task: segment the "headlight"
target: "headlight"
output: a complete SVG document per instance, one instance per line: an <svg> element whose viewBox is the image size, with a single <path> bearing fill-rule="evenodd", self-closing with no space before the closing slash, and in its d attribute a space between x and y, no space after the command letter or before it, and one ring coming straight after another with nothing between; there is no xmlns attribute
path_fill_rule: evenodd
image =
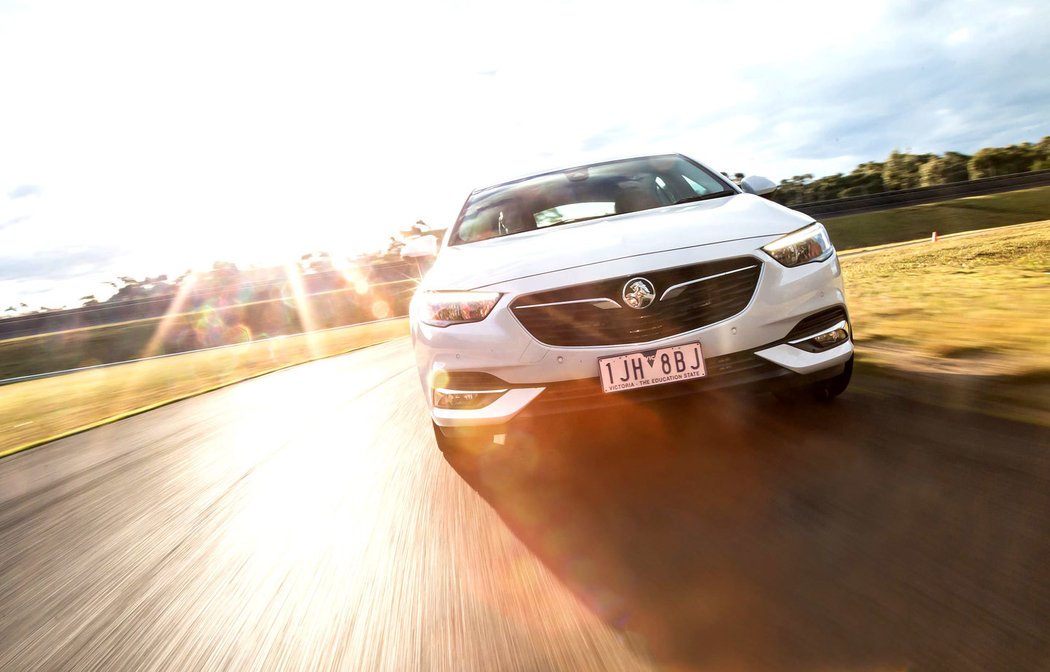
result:
<svg viewBox="0 0 1050 672"><path fill-rule="evenodd" d="M501 294L496 292L430 291L418 293L413 302L413 311L417 319L432 326L444 327L454 324L476 322L484 319L489 314L500 298Z"/></svg>
<svg viewBox="0 0 1050 672"><path fill-rule="evenodd" d="M829 237L824 227L819 223L815 223L804 228L789 234L763 247L764 251L784 266L793 267L813 261L822 261L830 257L834 250Z"/></svg>

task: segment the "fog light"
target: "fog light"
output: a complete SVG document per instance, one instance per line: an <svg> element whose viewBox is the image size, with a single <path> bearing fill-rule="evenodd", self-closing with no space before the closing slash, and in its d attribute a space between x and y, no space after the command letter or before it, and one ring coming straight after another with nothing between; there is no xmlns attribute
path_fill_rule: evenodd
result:
<svg viewBox="0 0 1050 672"><path fill-rule="evenodd" d="M800 349L810 352L818 353L845 342L850 338L849 326L847 322L843 320L838 323L815 335L805 337L794 340L788 341L789 344Z"/></svg>
<svg viewBox="0 0 1050 672"><path fill-rule="evenodd" d="M827 348L845 341L848 337L848 332L843 328L838 328L815 336L812 340L818 347Z"/></svg>
<svg viewBox="0 0 1050 672"><path fill-rule="evenodd" d="M473 391L451 390L443 388L435 388L433 392L434 407L453 410L472 410L482 408L490 404L507 392L507 389L495 390Z"/></svg>

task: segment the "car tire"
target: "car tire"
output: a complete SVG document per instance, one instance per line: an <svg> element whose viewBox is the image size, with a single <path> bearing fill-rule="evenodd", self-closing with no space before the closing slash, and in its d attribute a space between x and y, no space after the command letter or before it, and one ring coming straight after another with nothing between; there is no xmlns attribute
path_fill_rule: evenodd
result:
<svg viewBox="0 0 1050 672"><path fill-rule="evenodd" d="M852 354L844 365L843 371L835 377L820 381L811 386L811 393L814 399L819 402L826 403L831 401L846 390L851 380L854 360L854 356Z"/></svg>

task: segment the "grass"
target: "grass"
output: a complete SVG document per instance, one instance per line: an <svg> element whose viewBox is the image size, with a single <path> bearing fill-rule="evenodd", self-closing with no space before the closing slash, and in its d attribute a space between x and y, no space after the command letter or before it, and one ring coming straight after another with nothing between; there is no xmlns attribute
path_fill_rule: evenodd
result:
<svg viewBox="0 0 1050 672"><path fill-rule="evenodd" d="M842 259L846 288L858 342L858 357L862 366L907 378L916 384L913 391L922 395L923 383L936 379L949 382L966 407L982 405L998 414L1050 425L1050 248L1050 220L1006 229L987 231L963 237L884 250Z"/></svg>
<svg viewBox="0 0 1050 672"><path fill-rule="evenodd" d="M988 195L971 197L868 213L823 219L838 250L845 250L930 237L934 230L941 235L1050 219L1050 187L1040 187Z"/></svg>
<svg viewBox="0 0 1050 672"><path fill-rule="evenodd" d="M47 440L131 414L139 410L170 402L292 365L378 343L407 334L406 318L248 343L217 350L201 351L19 383L5 387L0 395L0 457Z"/></svg>

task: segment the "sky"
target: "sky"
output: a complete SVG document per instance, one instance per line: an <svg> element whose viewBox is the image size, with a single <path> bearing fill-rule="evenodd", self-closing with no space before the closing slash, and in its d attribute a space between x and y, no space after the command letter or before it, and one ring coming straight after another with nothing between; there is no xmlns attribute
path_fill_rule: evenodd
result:
<svg viewBox="0 0 1050 672"><path fill-rule="evenodd" d="M75 306L80 296L105 293L101 281L123 275L176 274L223 259L243 266L279 263L319 249L341 256L381 248L390 235L420 219L438 228L451 224L469 190L537 170L626 155L678 150L723 171L765 175L777 181L798 174L847 172L860 162L884 159L892 149L939 153L1038 140L1050 134L1050 7L1045 1L799 2L666 0L660 3L589 1L474 2L423 0L383 3L291 1L0 0L0 305Z"/></svg>

